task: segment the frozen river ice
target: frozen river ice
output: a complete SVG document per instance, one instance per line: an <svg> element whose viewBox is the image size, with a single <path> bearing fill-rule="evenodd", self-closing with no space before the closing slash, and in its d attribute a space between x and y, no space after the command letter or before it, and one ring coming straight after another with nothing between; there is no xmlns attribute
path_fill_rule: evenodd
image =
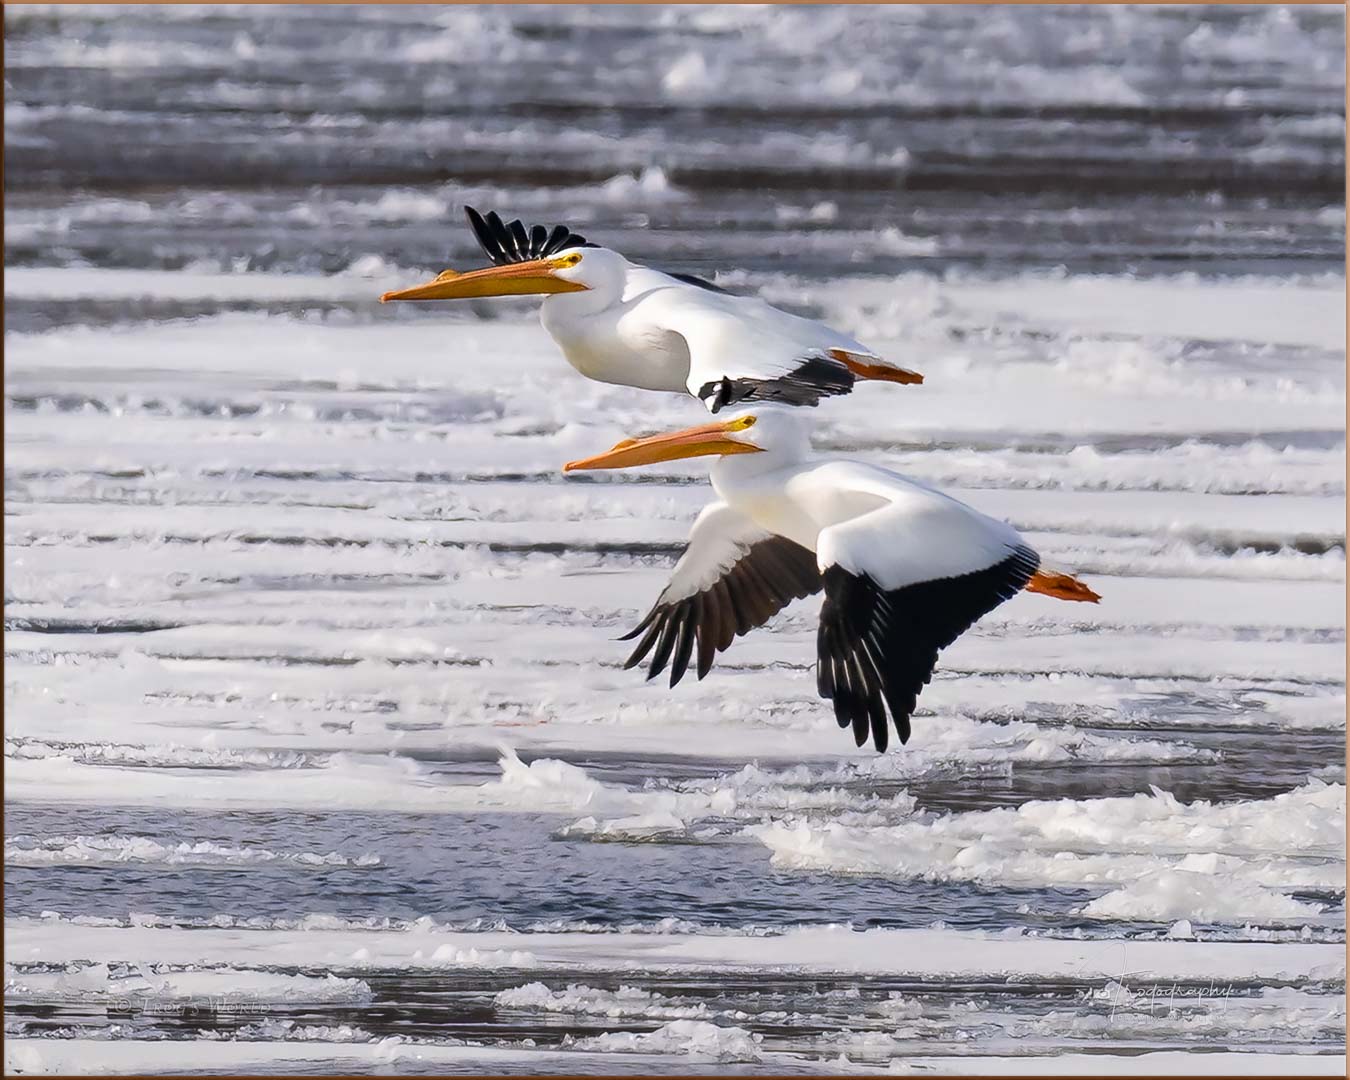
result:
<svg viewBox="0 0 1350 1080"><path fill-rule="evenodd" d="M1343 24L1339 10L1010 9L977 23L953 8L823 12L815 23L789 9L385 9L68 12L6 8L5 1028L7 1069L235 1072L1083 1071L1169 1071L1344 1072L1344 381ZM577 226L623 250L822 316L928 377L918 389L872 385L819 409L818 447L885 463L1012 521L1052 564L1074 569L1105 597L1095 609L1020 595L946 650L903 750L854 750L814 691L814 598L736 644L701 684L646 685L616 638L647 610L708 492L704 463L564 479L559 465L635 432L693 423L696 404L584 381L563 363L526 302L379 308L379 293L471 259L463 202ZM849 79L815 66L819 54L881 42ZM617 84L560 78L603 41ZM955 34L971 43L967 68L936 63ZM784 57L819 81L814 96L781 74ZM745 169L724 167L740 131Z"/></svg>

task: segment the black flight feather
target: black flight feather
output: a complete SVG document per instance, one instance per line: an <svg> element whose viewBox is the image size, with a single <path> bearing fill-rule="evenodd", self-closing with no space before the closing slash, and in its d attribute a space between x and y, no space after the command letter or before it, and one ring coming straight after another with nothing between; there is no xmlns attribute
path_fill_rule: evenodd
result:
<svg viewBox="0 0 1350 1080"><path fill-rule="evenodd" d="M794 599L819 591L822 582L813 552L783 537L772 536L750 546L732 566L700 592L672 601L659 601L626 640L644 634L624 666L633 667L652 653L647 679L654 677L671 663L670 680L672 687L686 675L691 659L697 658L696 672L700 680L710 670L716 652L725 651L735 638L764 623Z"/></svg>
<svg viewBox="0 0 1350 1080"><path fill-rule="evenodd" d="M731 378L726 376L703 384L696 394L714 415L724 407L745 402L764 401L796 406L816 406L822 398L849 393L854 388L855 376L847 367L838 361L822 355L809 355L802 358L798 367L780 377L769 379Z"/></svg>
<svg viewBox="0 0 1350 1080"><path fill-rule="evenodd" d="M851 727L860 746L869 732L878 751L885 750L888 740L885 721L887 710L902 743L909 739L911 716L922 688L930 682L940 649L947 647L979 618L1021 591L1039 566L1039 555L1023 544L995 565L972 573L884 590L867 574L855 574L836 565L827 568L822 576L825 593L818 632L818 661L817 686L820 696L833 702L839 727Z"/></svg>
<svg viewBox="0 0 1350 1080"><path fill-rule="evenodd" d="M479 245L493 264L500 265L545 258L565 249L576 247L598 247L563 225L554 226L551 231L544 225L526 226L519 218L507 223L493 210L482 216L475 208L466 206L465 213Z"/></svg>

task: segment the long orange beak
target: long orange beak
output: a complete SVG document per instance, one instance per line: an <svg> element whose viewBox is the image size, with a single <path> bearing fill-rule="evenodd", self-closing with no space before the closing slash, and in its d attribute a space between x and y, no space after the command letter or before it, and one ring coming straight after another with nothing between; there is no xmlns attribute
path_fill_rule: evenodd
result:
<svg viewBox="0 0 1350 1080"><path fill-rule="evenodd" d="M705 424L675 432L638 439L624 439L605 453L566 463L563 472L597 469L614 469L693 457L761 452L761 448L734 439L733 434L753 425L753 417L743 417L735 420Z"/></svg>
<svg viewBox="0 0 1350 1080"><path fill-rule="evenodd" d="M532 295L584 291L588 286L557 277L551 260L541 259L490 267L462 273L447 269L429 283L402 290L382 294L381 302L400 300L436 300L515 295Z"/></svg>

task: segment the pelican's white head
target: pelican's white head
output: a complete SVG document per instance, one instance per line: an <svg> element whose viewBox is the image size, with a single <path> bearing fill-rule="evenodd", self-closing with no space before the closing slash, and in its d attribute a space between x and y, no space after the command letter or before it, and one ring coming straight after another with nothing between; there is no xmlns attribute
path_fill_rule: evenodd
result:
<svg viewBox="0 0 1350 1080"><path fill-rule="evenodd" d="M557 290L544 301L546 324L550 309L563 316L591 313L605 309L622 299L631 263L617 252L594 244L564 249L554 258L553 279L572 285L575 289Z"/></svg>
<svg viewBox="0 0 1350 1080"><path fill-rule="evenodd" d="M701 456L726 457L745 454L770 455L758 463L752 459L746 464L772 468L804 457L810 452L809 421L795 409L769 405L738 410L734 415L709 423L669 433L621 441L608 452L564 464L564 472L599 469L612 469Z"/></svg>
<svg viewBox="0 0 1350 1080"><path fill-rule="evenodd" d="M733 425L750 421L732 437L760 451L771 453L777 458L805 456L809 452L811 423L804 408L773 404L763 404L758 406L741 407L724 418Z"/></svg>
<svg viewBox="0 0 1350 1080"><path fill-rule="evenodd" d="M622 294L627 262L618 253L599 247L561 225L550 230L541 225L526 227L519 219L505 224L494 211L482 216L470 206L465 210L478 241L492 265L463 273L448 269L423 285L384 294L382 300L435 300L514 295L549 295L569 293L591 293L579 306L592 309L606 306Z"/></svg>

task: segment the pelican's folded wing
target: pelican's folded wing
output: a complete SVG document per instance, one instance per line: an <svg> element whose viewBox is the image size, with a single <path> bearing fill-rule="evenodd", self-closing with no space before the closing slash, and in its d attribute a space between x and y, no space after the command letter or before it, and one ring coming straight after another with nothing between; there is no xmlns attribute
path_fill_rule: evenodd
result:
<svg viewBox="0 0 1350 1080"><path fill-rule="evenodd" d="M669 328L683 337L689 356L688 390L716 414L723 407L760 402L815 407L823 398L851 393L857 379L884 379L897 382L922 382L922 376L883 360L857 341L821 323L784 312L759 299L712 292L685 283L676 295L666 297Z"/></svg>
<svg viewBox="0 0 1350 1080"><path fill-rule="evenodd" d="M846 365L827 351L835 345L835 334L825 327L778 310L756 298L714 294L689 288L691 294L679 304L678 321L672 320L686 344L689 355L688 390L714 414L724 407L762 402L799 406L816 406L822 398L851 393L856 378Z"/></svg>
<svg viewBox="0 0 1350 1080"><path fill-rule="evenodd" d="M668 584L647 616L624 640L643 635L624 667L635 666L654 649L647 678L655 677L670 663L670 686L679 683L696 651L696 674L701 680L710 669L715 653L727 649L735 637L763 624L794 599L810 595L822 588L815 553L791 541L767 532L723 502L715 502L702 511L691 530L689 542Z"/></svg>
<svg viewBox="0 0 1350 1080"><path fill-rule="evenodd" d="M818 555L825 594L818 632L818 693L833 704L840 728L852 728L857 746L862 746L870 735L878 752L888 745L887 709L903 744L910 735L910 720L920 691L930 680L939 654L978 619L1022 590L1037 570L1040 557L1010 528L938 493L916 486L906 498L821 533Z"/></svg>

